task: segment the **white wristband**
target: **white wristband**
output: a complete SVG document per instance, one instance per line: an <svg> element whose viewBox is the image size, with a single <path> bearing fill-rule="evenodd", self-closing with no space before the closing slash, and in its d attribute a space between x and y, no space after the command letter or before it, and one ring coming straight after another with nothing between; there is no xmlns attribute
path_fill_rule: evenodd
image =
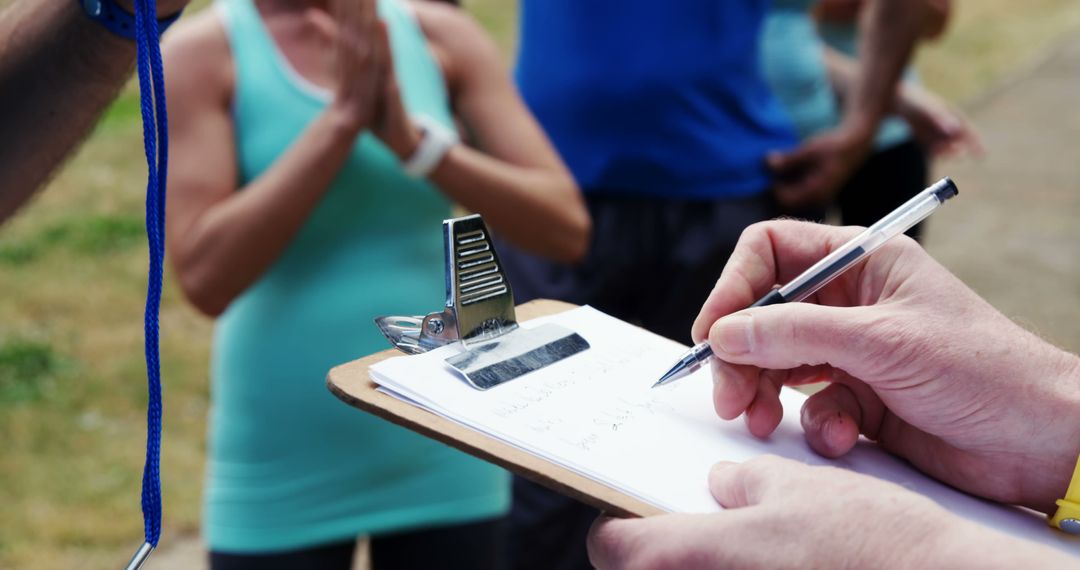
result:
<svg viewBox="0 0 1080 570"><path fill-rule="evenodd" d="M451 147L460 142L456 132L447 128L432 118L425 115L416 115L413 119L422 130L422 137L416 149L410 157L401 163L405 173L414 178L424 178L435 168Z"/></svg>

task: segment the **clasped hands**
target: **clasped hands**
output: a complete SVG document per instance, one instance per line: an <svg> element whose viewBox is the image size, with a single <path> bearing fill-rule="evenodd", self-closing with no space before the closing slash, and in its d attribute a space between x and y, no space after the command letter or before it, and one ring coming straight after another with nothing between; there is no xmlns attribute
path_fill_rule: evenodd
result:
<svg viewBox="0 0 1080 570"><path fill-rule="evenodd" d="M377 17L375 0L333 0L326 25L336 27L335 38L336 86L330 110L344 129L355 134L369 128L399 158L404 160L412 156L420 142L421 132L406 112L396 74L387 26Z"/></svg>

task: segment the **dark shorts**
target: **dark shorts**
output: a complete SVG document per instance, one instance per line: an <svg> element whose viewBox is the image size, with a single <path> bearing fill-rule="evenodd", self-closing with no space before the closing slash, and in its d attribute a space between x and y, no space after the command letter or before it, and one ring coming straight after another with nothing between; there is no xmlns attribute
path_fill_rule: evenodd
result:
<svg viewBox="0 0 1080 570"><path fill-rule="evenodd" d="M870 226L928 186L929 169L928 158L923 148L912 140L875 153L862 165L840 191L837 200L843 225ZM921 222L906 233L917 240L921 237L923 226Z"/></svg>
<svg viewBox="0 0 1080 570"><path fill-rule="evenodd" d="M517 304L539 298L557 299L577 304L589 304L609 314L680 342L690 343L690 328L702 304L710 292L742 232L748 225L775 217L778 213L771 195L703 201L693 201L615 196L590 192L585 197L593 223L593 238L587 258L576 267L559 264L519 251L503 241L497 241L498 252L509 277Z"/></svg>
<svg viewBox="0 0 1080 570"><path fill-rule="evenodd" d="M370 543L370 566L372 570L409 570L417 568L454 570L462 568L486 570L499 570L506 567L505 550L507 525L505 517L484 522L416 530L373 537ZM356 547L356 539L341 542L272 554L238 554L212 551L209 556L211 570L291 570L295 569L344 570L351 569Z"/></svg>
<svg viewBox="0 0 1080 570"><path fill-rule="evenodd" d="M779 215L771 194L709 201L686 201L618 196L590 193L585 197L593 222L593 240L586 260L577 266L560 265L516 250L504 242L497 243L500 259L509 276L517 304L540 297L592 305L609 314L675 340L690 344L690 327L719 276L743 230L750 225ZM522 478L514 477L510 525L509 558L515 570L564 570L589 568L585 544L587 533L598 511Z"/></svg>

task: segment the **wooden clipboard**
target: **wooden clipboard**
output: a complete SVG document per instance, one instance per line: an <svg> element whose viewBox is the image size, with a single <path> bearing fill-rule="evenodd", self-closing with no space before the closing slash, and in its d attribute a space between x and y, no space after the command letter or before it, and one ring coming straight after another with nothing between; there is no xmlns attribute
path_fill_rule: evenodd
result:
<svg viewBox="0 0 1080 570"><path fill-rule="evenodd" d="M377 386L369 377L369 367L385 359L404 355L397 350L389 349L334 368L328 373L327 384L331 392L348 404L433 439L437 440L531 480L556 492L583 502L614 516L627 517L640 517L664 514L663 510L605 485L421 408L377 391ZM516 313L520 321L571 310L576 305L552 300L537 300L516 307Z"/></svg>

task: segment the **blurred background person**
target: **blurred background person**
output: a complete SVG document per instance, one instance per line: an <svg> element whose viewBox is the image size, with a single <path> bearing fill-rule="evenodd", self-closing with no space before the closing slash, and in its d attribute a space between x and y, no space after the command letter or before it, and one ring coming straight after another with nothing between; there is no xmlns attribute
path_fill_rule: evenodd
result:
<svg viewBox="0 0 1080 570"><path fill-rule="evenodd" d="M891 0L875 2L867 23L874 29L871 65L859 70L842 125L792 159L780 185L766 159L770 154L795 149L799 138L786 113L767 85L759 65L759 32L769 3L696 0L667 5L641 0L604 4L559 0L527 0L521 3L520 46L516 74L521 92L582 187L594 225L593 239L584 263L572 265L544 260L506 244L499 247L519 302L542 297L589 305L673 339L689 343L690 325L745 226L779 215L778 202L806 201L806 194L825 193L845 178L869 146L870 135L885 112L921 20L921 7ZM520 478L514 482L510 551L516 568L589 568L583 542L596 511Z"/></svg>
<svg viewBox="0 0 1080 570"><path fill-rule="evenodd" d="M371 558L374 568L498 568L510 485L501 469L339 403L325 388L325 371L356 356L387 348L370 319L380 314L409 314L444 299L442 220L450 215L450 199L483 214L492 228L526 249L569 263L581 258L588 241L589 221L576 185L518 96L493 44L474 22L452 7L384 0L355 0L229 0L189 20L168 38L166 50L173 155L168 210L169 253L181 288L198 310L217 318L211 369L213 401L203 531L213 568L349 568L358 535L371 535ZM476 148L452 141L455 119L459 120ZM417 172L417 155L427 155L427 172Z"/></svg>
<svg viewBox="0 0 1080 570"><path fill-rule="evenodd" d="M868 226L926 187L929 181L929 156L945 156L966 151L981 154L981 144L977 135L963 116L919 84L914 69L910 67L904 71L905 80L897 89L893 108L897 113L884 119L873 138L873 150L827 200L798 204L785 213L812 219L824 219L828 207L836 207L841 224ZM763 27L761 51L764 72L770 86L784 105L801 138L809 139L835 128L840 122L843 102L857 75L858 17L865 4L862 0L775 0ZM950 12L949 0L920 0L926 7L920 30L923 39L937 39L945 31ZM922 224L907 232L918 239Z"/></svg>

